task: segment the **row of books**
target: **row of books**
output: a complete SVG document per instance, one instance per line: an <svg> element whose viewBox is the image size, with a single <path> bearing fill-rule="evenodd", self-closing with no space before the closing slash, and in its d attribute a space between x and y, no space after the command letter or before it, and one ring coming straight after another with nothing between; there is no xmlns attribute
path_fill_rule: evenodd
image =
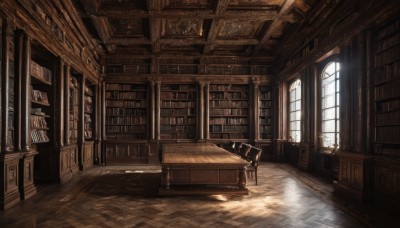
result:
<svg viewBox="0 0 400 228"><path fill-rule="evenodd" d="M223 124L221 125L230 124L248 124L248 119L246 118L242 118L238 117L234 118L234 117L225 118L221 117L216 117L218 118L210 118L209 123L212 124Z"/></svg>
<svg viewBox="0 0 400 228"><path fill-rule="evenodd" d="M93 94L93 90L86 85L85 84L84 89L85 94L86 94L90 96L94 95Z"/></svg>
<svg viewBox="0 0 400 228"><path fill-rule="evenodd" d="M192 133L196 131L196 126L190 125L179 125L175 126L167 125L162 125L161 124L160 129L161 134L166 133L183 133L181 132L189 133L187 132Z"/></svg>
<svg viewBox="0 0 400 228"><path fill-rule="evenodd" d="M43 110L40 108L31 108L31 114L36 115L45 115L45 113L41 111Z"/></svg>
<svg viewBox="0 0 400 228"><path fill-rule="evenodd" d="M125 133L129 134L136 133L145 133L146 131L146 126L142 125L136 125L132 126L128 125L129 126L106 126L106 132L109 133Z"/></svg>
<svg viewBox="0 0 400 228"><path fill-rule="evenodd" d="M69 134L69 138L73 140L76 140L78 137L78 130L76 129L70 129Z"/></svg>
<svg viewBox="0 0 400 228"><path fill-rule="evenodd" d="M248 126L244 125L212 125L214 126L210 126L210 133L247 133L248 131Z"/></svg>
<svg viewBox="0 0 400 228"><path fill-rule="evenodd" d="M220 85L212 84L214 85L210 85L210 91L240 91L247 92L249 89L248 85Z"/></svg>
<svg viewBox="0 0 400 228"><path fill-rule="evenodd" d="M259 124L262 125L271 125L272 121L271 118L265 117L261 117L263 118L259 118Z"/></svg>
<svg viewBox="0 0 400 228"><path fill-rule="evenodd" d="M240 101L222 100L211 100L210 103L209 102L211 108L216 108L214 107L221 108L247 108L249 104L248 105L248 101Z"/></svg>
<svg viewBox="0 0 400 228"><path fill-rule="evenodd" d="M240 133L213 133L209 136L213 139L246 139L248 138L248 134Z"/></svg>
<svg viewBox="0 0 400 228"><path fill-rule="evenodd" d="M385 99L390 98L396 97L400 97L399 91L400 85L400 77L399 80L396 80L390 83L391 84L386 84L380 85L375 87L375 100Z"/></svg>
<svg viewBox="0 0 400 228"><path fill-rule="evenodd" d="M138 99L146 99L146 92L140 92L122 91L124 92L118 91L107 91L106 94L106 99L133 99L131 100Z"/></svg>
<svg viewBox="0 0 400 228"><path fill-rule="evenodd" d="M400 99L397 100L389 101L378 103L377 111L379 112L380 111L384 112L387 111L400 110Z"/></svg>
<svg viewBox="0 0 400 228"><path fill-rule="evenodd" d="M92 97L88 96L86 96L84 97L85 103L92 104Z"/></svg>
<svg viewBox="0 0 400 228"><path fill-rule="evenodd" d="M399 144L400 142L400 126L387 126L383 127L376 127L375 130L375 137L376 142L380 142L395 143Z"/></svg>
<svg viewBox="0 0 400 228"><path fill-rule="evenodd" d="M387 26L386 26L378 31L377 37L379 40L386 37L391 35L395 33L398 33L400 28L400 20L397 20L392 23L391 23Z"/></svg>
<svg viewBox="0 0 400 228"><path fill-rule="evenodd" d="M39 90L36 90L32 89L31 92L31 99L34 101L41 102L39 103L49 104L49 102L48 98L47 93L43 92Z"/></svg>
<svg viewBox="0 0 400 228"><path fill-rule="evenodd" d="M264 93L260 93L260 99L263 100L270 100L271 98L271 92L266 92Z"/></svg>
<svg viewBox="0 0 400 228"><path fill-rule="evenodd" d="M148 157L149 155L147 145L146 147L139 145L128 145L124 147L120 146L116 148L115 148L112 146L107 145L106 148L107 153L107 157L111 156L111 157L115 158L122 157L120 158L134 157L139 158Z"/></svg>
<svg viewBox="0 0 400 228"><path fill-rule="evenodd" d="M399 46L393 47L377 54L375 59L377 68L384 66L384 65L399 61L400 61L400 44Z"/></svg>
<svg viewBox="0 0 400 228"><path fill-rule="evenodd" d="M106 90L110 90L125 91L142 90L146 90L146 85L136 84L106 84Z"/></svg>
<svg viewBox="0 0 400 228"><path fill-rule="evenodd" d="M196 107L196 102L192 101L161 101L161 108L191 108Z"/></svg>
<svg viewBox="0 0 400 228"><path fill-rule="evenodd" d="M378 113L377 112L375 121L376 120L375 124L378 125L399 125L400 127L400 108L399 110L391 112Z"/></svg>
<svg viewBox="0 0 400 228"><path fill-rule="evenodd" d="M45 116L32 115L30 116L31 124L30 123L31 127L32 128L48 128L47 122L46 121Z"/></svg>
<svg viewBox="0 0 400 228"><path fill-rule="evenodd" d="M246 92L227 92L223 93L219 92L211 92L210 95L210 99L228 100L247 100L248 98L248 93Z"/></svg>
<svg viewBox="0 0 400 228"><path fill-rule="evenodd" d="M31 60L30 63L30 74L37 78L41 79L49 83L51 83L52 73L49 69L46 68L41 66L35 62Z"/></svg>
<svg viewBox="0 0 400 228"><path fill-rule="evenodd" d="M375 73L375 82L376 84L387 81L388 80L396 78L400 78L400 61L390 64L386 65L382 68L377 69Z"/></svg>
<svg viewBox="0 0 400 228"><path fill-rule="evenodd" d="M109 139L128 139L132 140L139 139L146 139L147 137L145 133L144 132L140 132L138 133L126 133L122 134L118 133L117 134L107 133L106 138Z"/></svg>
<svg viewBox="0 0 400 228"><path fill-rule="evenodd" d="M272 101L261 101L259 104L260 108L271 108L272 104Z"/></svg>
<svg viewBox="0 0 400 228"><path fill-rule="evenodd" d="M168 109L164 108L160 110L161 112L161 116L179 116L177 115L184 116L192 116L196 115L195 109L194 108L190 108L172 109Z"/></svg>
<svg viewBox="0 0 400 228"><path fill-rule="evenodd" d="M161 99L164 100L177 100L181 99L186 100L191 100L196 98L196 94L191 92L187 93L188 92L161 92Z"/></svg>
<svg viewBox="0 0 400 228"><path fill-rule="evenodd" d="M113 108L106 108L106 115L126 115L141 116L145 116L147 112L146 109L135 109Z"/></svg>
<svg viewBox="0 0 400 228"><path fill-rule="evenodd" d="M248 110L247 108L243 109L219 109L213 108L215 109L210 109L210 115L223 116L236 116L240 115L243 116L247 116L248 114Z"/></svg>
<svg viewBox="0 0 400 228"><path fill-rule="evenodd" d="M267 133L261 132L263 133L260 133L259 137L260 135L260 139L270 139L272 137L272 133L270 132L265 132Z"/></svg>
<svg viewBox="0 0 400 228"><path fill-rule="evenodd" d="M85 104L84 107L84 112L88 113L92 113L93 112L93 108L91 104Z"/></svg>
<svg viewBox="0 0 400 228"><path fill-rule="evenodd" d="M106 107L116 107L133 108L141 108L146 107L147 103L146 101L142 100L138 101L126 100L106 100Z"/></svg>
<svg viewBox="0 0 400 228"><path fill-rule="evenodd" d="M43 130L35 129L31 129L30 133L31 137L32 143L36 143L49 142L50 140L47 134L47 131Z"/></svg>
<svg viewBox="0 0 400 228"><path fill-rule="evenodd" d="M400 31L397 32L397 33L384 39L380 40L376 43L376 50L378 53L383 51L387 50L387 49L400 44Z"/></svg>
<svg viewBox="0 0 400 228"><path fill-rule="evenodd" d="M196 91L196 87L197 86L188 84L176 85L177 84L171 85L166 85L162 84L160 90L163 91L169 91L167 90L176 91Z"/></svg>
<svg viewBox="0 0 400 228"><path fill-rule="evenodd" d="M260 112L259 115L262 116L270 116L271 114L271 110L268 108L260 108Z"/></svg>
<svg viewBox="0 0 400 228"><path fill-rule="evenodd" d="M78 129L78 121L69 121L69 125L70 129Z"/></svg>
<svg viewBox="0 0 400 228"><path fill-rule="evenodd" d="M271 126L263 125L259 125L259 128L260 132L265 133L271 133L272 131L272 127Z"/></svg>
<svg viewBox="0 0 400 228"><path fill-rule="evenodd" d="M160 123L165 125L166 124L182 124L180 125L187 124L192 124L192 125L196 124L196 118L194 117L161 117L160 122Z"/></svg>
<svg viewBox="0 0 400 228"><path fill-rule="evenodd" d="M87 122L91 122L92 121L91 116L90 114L84 114L84 121Z"/></svg>
<svg viewBox="0 0 400 228"><path fill-rule="evenodd" d="M106 117L106 124L109 125L142 125L146 124L146 118L141 116L123 116L119 117Z"/></svg>
<svg viewBox="0 0 400 228"><path fill-rule="evenodd" d="M85 130L84 132L84 136L87 140L88 139L93 137L93 133L92 130Z"/></svg>

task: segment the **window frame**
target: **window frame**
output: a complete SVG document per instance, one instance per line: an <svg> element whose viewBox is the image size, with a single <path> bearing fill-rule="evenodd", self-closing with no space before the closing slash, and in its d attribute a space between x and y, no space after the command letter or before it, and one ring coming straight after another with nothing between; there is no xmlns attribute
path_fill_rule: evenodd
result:
<svg viewBox="0 0 400 228"><path fill-rule="evenodd" d="M288 83L289 84L288 89L288 136L289 142L294 143L292 144L297 144L301 143L302 139L302 116L303 118L302 111L302 82L300 78L297 78ZM299 137L298 142L295 137L294 139L292 136L292 131L299 132ZM294 114L295 116L294 120L292 120L291 115L293 113L295 113L298 111L300 112L300 116L297 120L296 115L297 114ZM292 130L292 126L291 128L293 122L298 122L299 129L295 128L295 130ZM291 92L294 91L295 98L292 102ZM293 90L292 87L296 82L298 84ZM294 104L295 108L293 111L291 108L292 104ZM299 106L297 109L297 107L296 103L299 102ZM297 91L299 91L299 97L296 96L298 95Z"/></svg>
<svg viewBox="0 0 400 228"><path fill-rule="evenodd" d="M340 99L341 87L340 85L342 65L337 55L327 59L319 64L319 68L317 77L318 79L318 114L318 141L319 147L321 151L327 153L331 153L339 147L340 141ZM333 80L335 89L334 96L334 106L330 107L323 107L323 93L324 73L328 66L333 63L339 64L339 70L335 65L335 71L330 77L334 76ZM334 121L334 132L323 132L323 121ZM333 140L333 144L324 147L324 133L330 133L335 135ZM336 116L332 119L323 119L323 112L331 108L335 108L334 115Z"/></svg>

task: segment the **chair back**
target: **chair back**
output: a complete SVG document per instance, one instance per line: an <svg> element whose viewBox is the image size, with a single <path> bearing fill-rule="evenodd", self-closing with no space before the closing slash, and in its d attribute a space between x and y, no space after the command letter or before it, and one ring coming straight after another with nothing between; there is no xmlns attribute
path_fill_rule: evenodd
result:
<svg viewBox="0 0 400 228"><path fill-rule="evenodd" d="M247 156L250 160L251 161L250 165L256 167L258 166L260 159L262 151L262 150L258 148L252 147L249 152Z"/></svg>

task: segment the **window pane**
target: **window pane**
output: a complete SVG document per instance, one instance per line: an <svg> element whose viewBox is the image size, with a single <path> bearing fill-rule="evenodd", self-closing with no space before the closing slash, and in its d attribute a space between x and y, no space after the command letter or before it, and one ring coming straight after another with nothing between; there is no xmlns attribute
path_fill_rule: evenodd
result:
<svg viewBox="0 0 400 228"><path fill-rule="evenodd" d="M293 111L295 111L295 103L293 102L291 103L290 104L290 109L291 113Z"/></svg>
<svg viewBox="0 0 400 228"><path fill-rule="evenodd" d="M301 108L301 101L299 100L297 101L296 102L296 110L300 110Z"/></svg>
<svg viewBox="0 0 400 228"><path fill-rule="evenodd" d="M335 108L330 108L323 111L323 120L334 119L335 119Z"/></svg>
<svg viewBox="0 0 400 228"><path fill-rule="evenodd" d="M296 99L301 99L301 87L299 87L301 86L297 87L296 92Z"/></svg>
<svg viewBox="0 0 400 228"><path fill-rule="evenodd" d="M335 132L335 120L326 120L328 121L323 121L323 125L322 132Z"/></svg>
<svg viewBox="0 0 400 228"><path fill-rule="evenodd" d="M340 122L338 119L336 122L336 128L337 132L340 132Z"/></svg>
<svg viewBox="0 0 400 228"><path fill-rule="evenodd" d="M339 92L340 90L340 84L338 79L336 82L336 92Z"/></svg>
<svg viewBox="0 0 400 228"><path fill-rule="evenodd" d="M295 142L300 142L301 138L300 133L300 131L296 131L295 134Z"/></svg>
<svg viewBox="0 0 400 228"><path fill-rule="evenodd" d="M323 147L331 147L335 142L335 135L337 134L333 133L327 133L323 134Z"/></svg>
<svg viewBox="0 0 400 228"><path fill-rule="evenodd" d="M296 120L300 120L301 118L301 111L297 111L296 114Z"/></svg>
<svg viewBox="0 0 400 228"><path fill-rule="evenodd" d="M290 94L290 102L293 102L295 99L295 91L291 91Z"/></svg>
<svg viewBox="0 0 400 228"><path fill-rule="evenodd" d="M295 122L290 122L290 130L295 130L296 125Z"/></svg>
<svg viewBox="0 0 400 228"><path fill-rule="evenodd" d="M300 125L301 121L297 121L295 122L296 124L296 130L300 130L299 131L302 129L300 128L301 124Z"/></svg>
<svg viewBox="0 0 400 228"><path fill-rule="evenodd" d="M337 106L339 106L339 100L340 102L339 96L339 92L338 94L337 92L336 97Z"/></svg>
<svg viewBox="0 0 400 228"><path fill-rule="evenodd" d="M325 72L330 75L334 74L335 70L335 65L332 61L332 63L329 63L325 69Z"/></svg>
<svg viewBox="0 0 400 228"><path fill-rule="evenodd" d="M334 96L330 95L328 96L326 96L325 100L324 98L325 103L323 103L323 108L327 108L334 107L335 105L335 101Z"/></svg>
<svg viewBox="0 0 400 228"><path fill-rule="evenodd" d="M290 115L290 121L296 120L295 119L295 112L291 112Z"/></svg>
<svg viewBox="0 0 400 228"><path fill-rule="evenodd" d="M336 83L332 82L326 85L326 93L327 95L332 94L336 93L335 92L335 84Z"/></svg>

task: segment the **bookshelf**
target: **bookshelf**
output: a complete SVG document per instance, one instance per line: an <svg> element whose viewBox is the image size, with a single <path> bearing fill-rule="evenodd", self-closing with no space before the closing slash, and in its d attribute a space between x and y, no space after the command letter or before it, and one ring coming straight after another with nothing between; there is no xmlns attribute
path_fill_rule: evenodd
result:
<svg viewBox="0 0 400 228"><path fill-rule="evenodd" d="M124 139L134 140L143 139L147 139L148 132L147 121L148 97L146 84L132 84L128 83L124 84L112 83L108 83L106 86L105 98L106 112L106 116L105 127L107 140Z"/></svg>
<svg viewBox="0 0 400 228"><path fill-rule="evenodd" d="M197 121L196 114L197 99L196 84L163 84L160 89L161 98L160 113L160 139L164 140L179 139L196 139L196 125Z"/></svg>
<svg viewBox="0 0 400 228"><path fill-rule="evenodd" d="M8 116L9 114L8 121L8 127L7 144L11 150L14 148L14 132L15 112L14 108L15 94L14 90L15 86L15 78L14 61L15 63L14 56L14 48L10 48L8 53L9 57L9 65L8 70L9 68L8 78L9 82L8 87ZM9 39L8 45L10 45L10 47L14 47L14 43L13 39Z"/></svg>
<svg viewBox="0 0 400 228"><path fill-rule="evenodd" d="M45 143L50 141L49 134L49 126L47 123L50 117L47 113L51 113L51 105L49 101L49 95L47 95L51 92L52 78L52 72L47 68L40 65L33 60L31 60L30 63L31 85L31 114L30 131L31 139L32 143Z"/></svg>
<svg viewBox="0 0 400 228"><path fill-rule="evenodd" d="M220 84L210 84L210 91L209 111L210 139L249 139L249 85Z"/></svg>
<svg viewBox="0 0 400 228"><path fill-rule="evenodd" d="M271 86L260 86L259 89L259 138L262 139L271 139L272 137L272 107L271 90Z"/></svg>
<svg viewBox="0 0 400 228"><path fill-rule="evenodd" d="M69 101L69 137L70 141L76 143L78 139L78 134L79 114L79 85L77 80L74 76L70 75L69 80L70 80L69 87L70 92L68 93L70 94Z"/></svg>
<svg viewBox="0 0 400 228"><path fill-rule="evenodd" d="M400 150L398 149L400 145L400 95L399 91L400 87L400 20L398 19L379 29L376 34L375 46L374 50L375 54L374 95L375 108L374 119L375 138L374 139L375 144L380 144L379 146L383 148L388 148L377 152L380 153L389 153L398 157L400 157ZM394 148L394 147L398 148L396 152L389 148Z"/></svg>
<svg viewBox="0 0 400 228"><path fill-rule="evenodd" d="M94 114L94 91L93 87L90 83L86 83L84 89L84 136L85 140L90 141L92 141L94 137L93 133L94 125L94 119L95 121Z"/></svg>

